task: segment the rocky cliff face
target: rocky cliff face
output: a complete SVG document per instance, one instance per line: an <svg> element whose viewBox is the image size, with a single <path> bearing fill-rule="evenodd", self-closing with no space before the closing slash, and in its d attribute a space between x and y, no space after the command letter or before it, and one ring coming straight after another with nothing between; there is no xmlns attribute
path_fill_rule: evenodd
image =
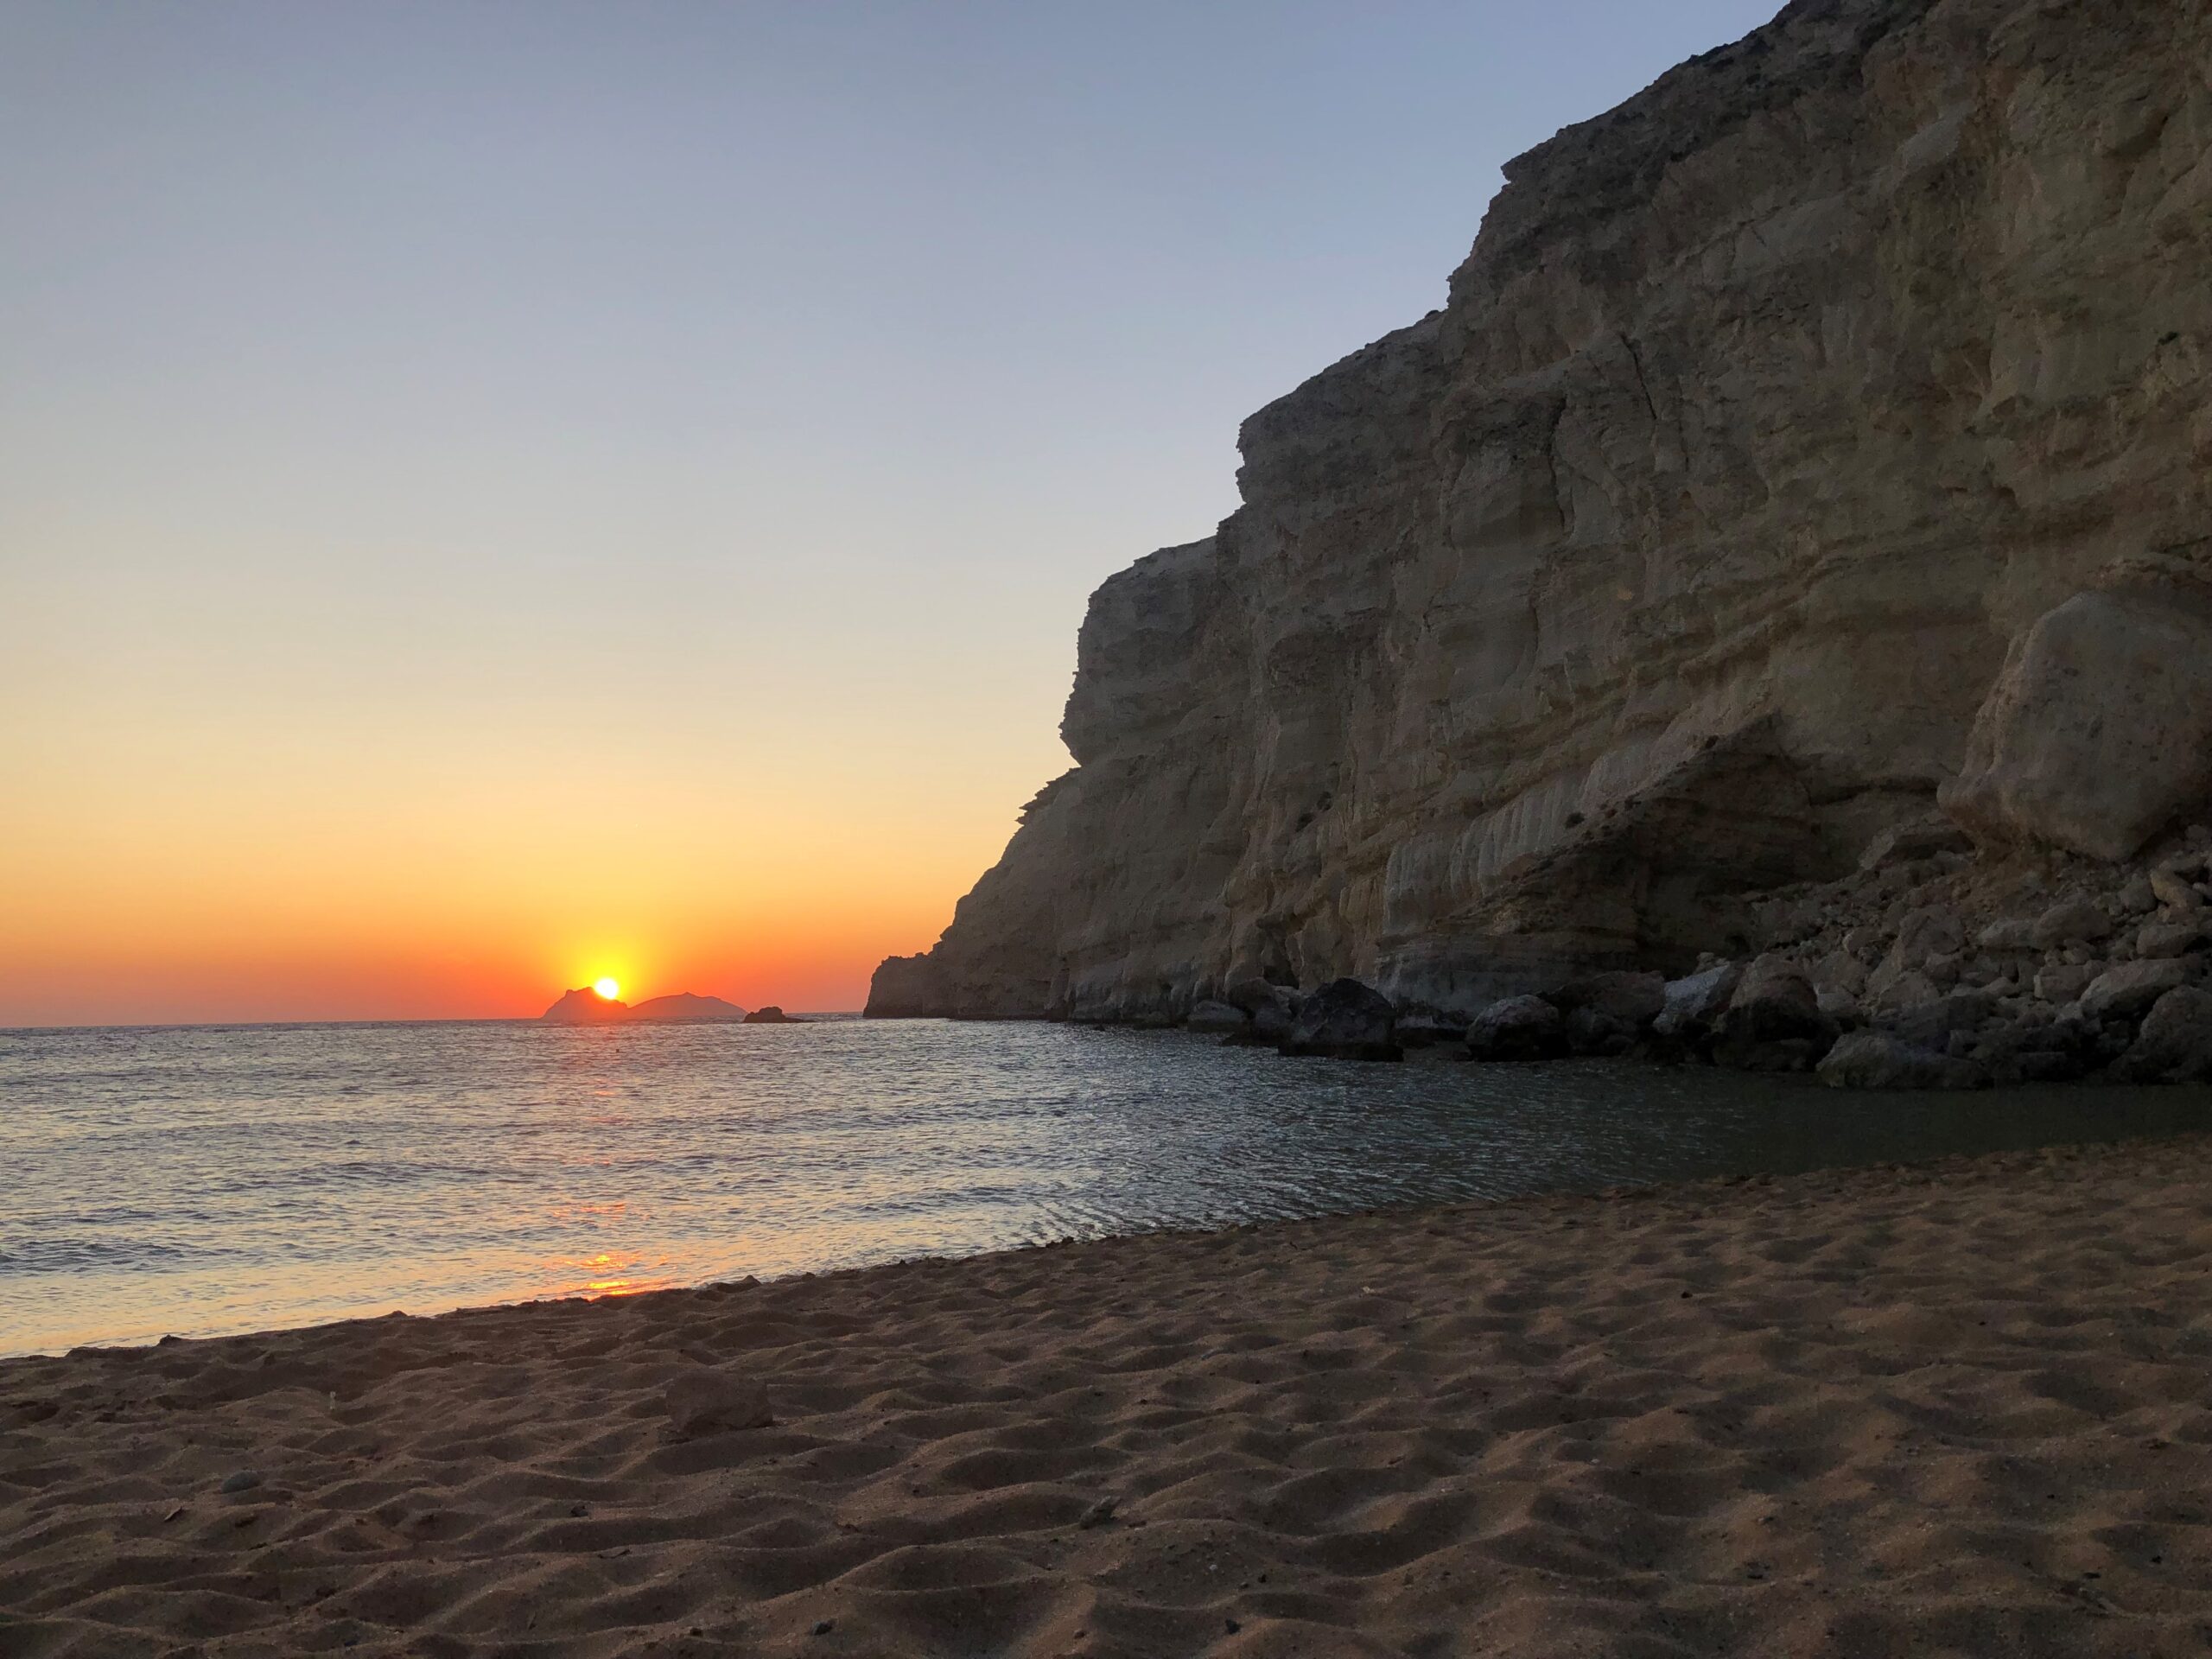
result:
<svg viewBox="0 0 2212 1659"><path fill-rule="evenodd" d="M1077 766L1043 791L933 950L880 969L870 1012L1169 1019L1236 981L1365 979L1404 1003L1463 1014L1579 967L1674 967L1744 946L1761 892L1846 872L1877 834L1943 804L1980 839L2122 858L2212 791L2212 0L1799 0L1772 23L1515 162L1442 310L1340 362L1245 423L1240 507L1209 539L1154 554L1104 583L1089 609L1063 732Z"/></svg>

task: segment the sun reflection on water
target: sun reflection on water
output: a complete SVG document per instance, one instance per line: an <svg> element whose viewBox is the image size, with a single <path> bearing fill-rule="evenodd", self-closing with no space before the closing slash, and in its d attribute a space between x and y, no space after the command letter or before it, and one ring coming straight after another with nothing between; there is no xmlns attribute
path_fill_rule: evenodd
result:
<svg viewBox="0 0 2212 1659"><path fill-rule="evenodd" d="M591 1255L554 1257L544 1263L537 1298L548 1300L584 1297L617 1297L673 1287L679 1281L672 1270L674 1264L664 1257L657 1260L636 1251L601 1251Z"/></svg>
<svg viewBox="0 0 2212 1659"><path fill-rule="evenodd" d="M1161 1227L1212 1226L1418 1202L1460 1201L1719 1173L1768 1172L2202 1128L2212 1092L2012 1090L1989 1096L1871 1096L1838 1115L1816 1091L1758 1077L1611 1065L1340 1067L1163 1033L855 1019L802 1025L772 1037L733 1026L552 1030L530 1023L8 1033L0 1051L0 1352L213 1334L489 1303L607 1297Z"/></svg>

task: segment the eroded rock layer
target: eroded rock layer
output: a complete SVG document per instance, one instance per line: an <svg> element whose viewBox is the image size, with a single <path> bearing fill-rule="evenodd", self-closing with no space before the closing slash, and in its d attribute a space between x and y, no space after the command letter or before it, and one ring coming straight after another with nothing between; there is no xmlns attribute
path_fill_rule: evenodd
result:
<svg viewBox="0 0 2212 1659"><path fill-rule="evenodd" d="M1104 583L1090 606L1063 732L1077 767L1046 788L929 955L885 964L871 1012L1170 1019L1241 981L1366 980L1405 1005L1463 1013L1591 967L1676 969L1745 944L1753 894L1847 872L1876 835L1944 804L1980 841L2125 858L2212 790L2212 0L1800 0L1772 23L1515 161L1443 309L1338 363L1244 423L1240 508L1209 539L1154 554Z"/></svg>

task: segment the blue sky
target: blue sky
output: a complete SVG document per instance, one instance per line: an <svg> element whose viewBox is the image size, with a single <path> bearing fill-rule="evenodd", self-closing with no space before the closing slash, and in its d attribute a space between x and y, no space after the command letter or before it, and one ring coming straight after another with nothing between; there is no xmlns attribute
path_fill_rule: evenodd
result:
<svg viewBox="0 0 2212 1659"><path fill-rule="evenodd" d="M1238 420L1335 359L1440 303L1509 157L1765 19L1766 0L1555 0L1554 4L254 4L13 0L0 14L0 760L36 801L0 847L57 897L28 925L65 916L93 825L107 874L155 900L180 872L162 842L305 834L336 745L353 759L348 796L371 818L488 753L630 785L639 811L682 810L765 858L817 810L876 835L909 931L989 861L1029 791L1065 764L1054 734L1084 596L1105 575L1154 547L1202 535L1232 506ZM518 784L473 835L625 846L700 875L601 790L579 789L596 823L563 817L556 790Z"/></svg>

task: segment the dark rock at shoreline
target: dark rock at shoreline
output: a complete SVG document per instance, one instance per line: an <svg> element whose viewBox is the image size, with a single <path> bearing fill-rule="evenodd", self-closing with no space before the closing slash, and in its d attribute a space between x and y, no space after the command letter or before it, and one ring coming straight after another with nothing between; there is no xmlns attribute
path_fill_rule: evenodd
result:
<svg viewBox="0 0 2212 1659"><path fill-rule="evenodd" d="M1526 1062L1560 1058L1569 1052L1565 1018L1552 1002L1533 995L1503 999L1478 1014L1468 1028L1465 1038L1471 1058L1480 1062Z"/></svg>
<svg viewBox="0 0 2212 1659"><path fill-rule="evenodd" d="M1586 1057L1618 1057L1637 1051L1666 1003L1666 981L1657 973L1610 971L1573 979L1545 997L1565 1015L1564 1032L1569 1052Z"/></svg>
<svg viewBox="0 0 2212 1659"><path fill-rule="evenodd" d="M1840 1028L1834 1017L1822 1010L1809 977L1801 967L1782 957L1771 955L1758 957L1745 969L1727 1008L1716 1024L1713 1052L1717 1061L1743 1071L1811 1071L1837 1039Z"/></svg>
<svg viewBox="0 0 2212 1659"><path fill-rule="evenodd" d="M1881 1090L1969 1090L1988 1087L1991 1075L1975 1062L1910 1045L1894 1036L1862 1031L1840 1037L1816 1066L1820 1077L1832 1087Z"/></svg>
<svg viewBox="0 0 2212 1659"><path fill-rule="evenodd" d="M1322 987L1302 1002L1291 1035L1279 1046L1284 1055L1392 1062L1403 1057L1395 1035L1395 1010L1387 997L1356 979L1341 978Z"/></svg>
<svg viewBox="0 0 2212 1659"><path fill-rule="evenodd" d="M2120 1081L2180 1083L2212 1081L2212 993L2194 986L2169 989L2152 1007L2134 1043L2113 1065L2114 1076Z"/></svg>
<svg viewBox="0 0 2212 1659"><path fill-rule="evenodd" d="M2113 966L2097 976L2080 995L2083 1014L2094 1020L2140 1018L2169 992L2194 983L2202 976L2199 965L2183 957L2128 963Z"/></svg>
<svg viewBox="0 0 2212 1659"><path fill-rule="evenodd" d="M1395 1025L1395 1037L1400 1046L1409 1051L1463 1046L1467 1028L1465 1022L1447 1016L1424 1011L1401 1013Z"/></svg>
<svg viewBox="0 0 2212 1659"><path fill-rule="evenodd" d="M1219 1035L1241 1034L1250 1028L1253 1020L1245 1011L1224 1001L1205 1001L1194 1005L1185 1022L1186 1029L1197 1033Z"/></svg>
<svg viewBox="0 0 2212 1659"><path fill-rule="evenodd" d="M1249 1028L1236 1037L1268 1045L1279 1045L1290 1039L1294 1032L1303 1000L1295 989L1254 976L1232 984L1224 994L1224 1000L1250 1017Z"/></svg>
<svg viewBox="0 0 2212 1659"><path fill-rule="evenodd" d="M1718 1022L1732 1000L1744 972L1740 964L1723 961L1666 983L1662 1007L1653 1021L1653 1035L1662 1052L1679 1058L1705 1055Z"/></svg>

